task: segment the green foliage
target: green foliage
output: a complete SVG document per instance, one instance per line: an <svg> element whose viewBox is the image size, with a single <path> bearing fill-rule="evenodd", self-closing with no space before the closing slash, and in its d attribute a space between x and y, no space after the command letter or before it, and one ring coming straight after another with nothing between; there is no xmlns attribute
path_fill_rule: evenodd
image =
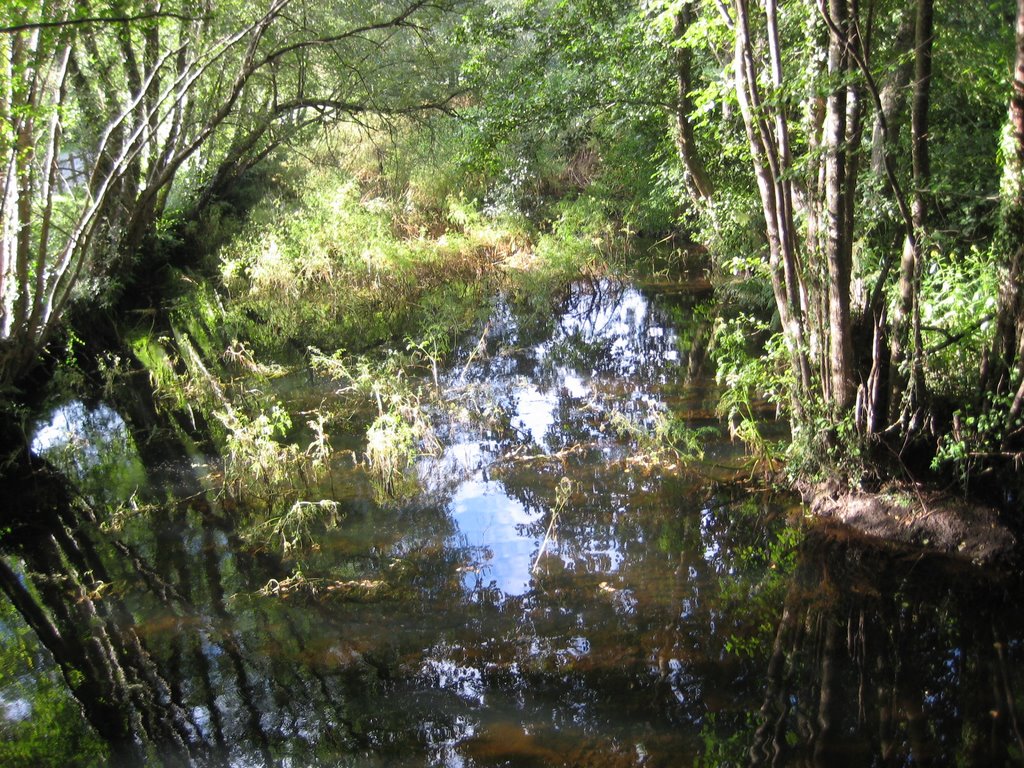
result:
<svg viewBox="0 0 1024 768"><path fill-rule="evenodd" d="M663 105L671 102L671 65L661 40L651 34L647 11L623 2L596 4L523 2L508 3L497 12L485 4L468 12L464 32L469 53L463 71L467 81L481 97L468 113L473 119L465 162L491 181L484 199L488 210L525 212L541 225L561 215L551 205L578 195L595 199L620 229L661 236L672 228L679 206L678 189L664 182L662 171L675 155Z"/></svg>
<svg viewBox="0 0 1024 768"><path fill-rule="evenodd" d="M708 426L692 427L684 420L670 413L658 410L642 421L618 410L612 410L608 418L609 427L622 438L633 442L637 450L631 456L630 461L648 466L665 465L677 462L690 463L702 460L704 456L704 445L709 439L718 436L718 429Z"/></svg>
<svg viewBox="0 0 1024 768"><path fill-rule="evenodd" d="M794 427L790 443L786 451L787 461L786 470L791 478L817 480L836 479L854 486L859 485L870 470L867 447L863 437L858 430L852 413L839 416L831 412L818 401L805 404L806 410L803 419Z"/></svg>
<svg viewBox="0 0 1024 768"><path fill-rule="evenodd" d="M0 375L9 383L32 367L72 299L114 305L135 278L134 268L178 250L190 207L205 201L284 142L309 140L315 127L361 114L410 113L446 106L458 92L456 77L461 57L453 45L457 17L447 8L426 3L378 2L339 6L288 0L261 7L231 2L209 6L198 20L191 4L178 0L153 9L140 2L88 5L8 4L0 5L1 49L11 64L0 79L0 142L8 169L3 194L9 215L2 221L6 277L16 277L3 293L4 341Z"/></svg>
<svg viewBox="0 0 1024 768"><path fill-rule="evenodd" d="M613 225L603 209L602 201L590 196L581 197L561 202L556 207L558 214L552 225L551 233L540 236L537 245L537 253L548 268L566 273L584 271L593 271L596 264L608 262L609 251L616 241L616 233Z"/></svg>
<svg viewBox="0 0 1024 768"><path fill-rule="evenodd" d="M173 361L167 350L168 337L155 337L148 333L142 332L129 341L131 348L136 358L148 373L154 392L157 396L169 399L173 407L184 409L189 407L193 393L186 388L186 384L177 374Z"/></svg>
<svg viewBox="0 0 1024 768"><path fill-rule="evenodd" d="M407 481L412 479L405 474L419 454L419 442L425 430L424 423L417 413L408 409L395 408L378 416L366 432L366 456L367 464L375 482L375 487L381 498L402 497L415 492L416 485Z"/></svg>
<svg viewBox="0 0 1024 768"><path fill-rule="evenodd" d="M11 768L84 768L109 764L106 747L87 724L77 703L68 690L65 682L32 632L23 622L9 602L4 600L0 604L0 693L0 763Z"/></svg>
<svg viewBox="0 0 1024 768"><path fill-rule="evenodd" d="M998 275L992 255L971 247L963 254L932 253L927 273L923 276L921 299L921 321L927 355L926 375L930 391L957 402L971 402L977 397L979 360L990 344L996 309L998 289Z"/></svg>
<svg viewBox="0 0 1024 768"><path fill-rule="evenodd" d="M971 245L990 238L993 230L1000 173L1000 159L995 149L1006 118L1008 91L1008 66L1013 46L1013 25L1005 22L1012 12L1008 3L963 3L950 5L936 4L939 37L934 48L934 82L931 89L933 102L931 111L932 165L931 193L944 221L937 234L953 249L965 250Z"/></svg>
<svg viewBox="0 0 1024 768"><path fill-rule="evenodd" d="M717 195L713 207L699 210L691 214L689 220L696 241L706 246L714 256L714 263L725 275L747 278L735 283L727 283L729 290L745 290L751 287L751 283L767 291L768 299L772 300L764 256L765 244L761 230L763 226L763 214L760 209L760 202L752 192L752 180L743 179L735 186L724 187ZM749 280L750 276L756 276L757 280Z"/></svg>
<svg viewBox="0 0 1024 768"><path fill-rule="evenodd" d="M54 374L54 389L64 394L82 391L86 376L79 366L78 353L84 342L72 328L68 327L65 332L63 342L63 349L59 354Z"/></svg>
<svg viewBox="0 0 1024 768"><path fill-rule="evenodd" d="M229 299L226 323L230 335L247 343L259 358L292 356L310 346L360 351L407 337L414 344L429 337L428 348L445 346L442 337L463 327L475 303L477 277L497 271L497 267L529 245L517 224L486 220L460 200L434 201L449 212L440 232L415 224L419 216L402 202L369 194L344 170L324 168L283 178L276 196L266 198L254 211L243 233L221 250L221 277ZM440 318L430 314L436 307L444 310Z"/></svg>
<svg viewBox="0 0 1024 768"><path fill-rule="evenodd" d="M951 430L940 439L937 452L932 462L932 470L951 470L959 485L966 491L970 488L971 481L988 462L991 456L998 454L1011 434L1017 434L1024 430L1024 417L1019 416L1012 423L1008 418L1013 398L1010 394L999 396L987 394L983 402L976 405L969 405L954 412Z"/></svg>
<svg viewBox="0 0 1024 768"><path fill-rule="evenodd" d="M716 378L722 389L718 406L719 415L727 420L731 436L742 441L751 453L751 473L771 474L784 448L765 437L762 432L766 405L774 406L776 412L788 406L792 372L788 366L788 355L782 334L772 332L770 323L745 312L741 312L733 318L719 320L713 332L712 353L716 362Z"/></svg>
<svg viewBox="0 0 1024 768"><path fill-rule="evenodd" d="M428 396L410 383L406 370L415 361L392 354L377 362L366 356L348 356L340 352L328 357L313 349L311 356L312 369L346 385L338 394L348 398L353 407L365 410L368 404L376 412L366 429L365 457L374 490L381 501L408 496L417 490L416 477L409 471L419 454L436 452L437 444L427 407L431 400L440 396L436 388Z"/></svg>
<svg viewBox="0 0 1024 768"><path fill-rule="evenodd" d="M272 494L278 488L289 485L302 455L297 446L286 441L292 425L290 416L280 404L275 404L268 410L262 410L253 417L229 407L214 414L226 430L224 462L225 485L236 496L252 494L258 497Z"/></svg>

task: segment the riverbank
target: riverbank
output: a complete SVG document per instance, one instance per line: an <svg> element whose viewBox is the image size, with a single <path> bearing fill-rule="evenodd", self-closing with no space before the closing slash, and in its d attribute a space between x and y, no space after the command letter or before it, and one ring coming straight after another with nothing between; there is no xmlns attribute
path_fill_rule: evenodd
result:
<svg viewBox="0 0 1024 768"><path fill-rule="evenodd" d="M953 557L981 566L1007 565L1018 557L1019 542L1004 514L995 508L954 494L917 484L892 484L877 492L842 490L832 483L806 484L799 490L811 513L819 519L840 523L878 543L889 546L914 548L923 552Z"/></svg>

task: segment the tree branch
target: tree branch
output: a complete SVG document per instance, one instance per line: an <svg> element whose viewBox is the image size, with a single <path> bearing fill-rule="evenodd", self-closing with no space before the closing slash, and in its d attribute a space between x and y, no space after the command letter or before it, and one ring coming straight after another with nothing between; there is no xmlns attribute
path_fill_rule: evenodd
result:
<svg viewBox="0 0 1024 768"><path fill-rule="evenodd" d="M255 66L258 69L292 52L312 47L326 46L370 32L393 28L406 25L410 16L422 8L428 5L427 0L415 0L398 14L386 20L353 28L332 36L308 40L302 40L270 52Z"/></svg>
<svg viewBox="0 0 1024 768"><path fill-rule="evenodd" d="M10 34L25 31L97 24L123 24L159 18L167 18L190 22L203 20L208 17L199 17L167 11L155 11L132 16L88 17L55 21L47 21L29 22L4 27L0 27L0 34Z"/></svg>
<svg viewBox="0 0 1024 768"><path fill-rule="evenodd" d="M988 313L970 325L967 329L955 334L948 331L940 327L932 326L922 326L921 330L927 332L937 333L945 337L945 341L928 348L927 352L931 354L945 349L956 344L975 333L986 323L994 318L994 313Z"/></svg>

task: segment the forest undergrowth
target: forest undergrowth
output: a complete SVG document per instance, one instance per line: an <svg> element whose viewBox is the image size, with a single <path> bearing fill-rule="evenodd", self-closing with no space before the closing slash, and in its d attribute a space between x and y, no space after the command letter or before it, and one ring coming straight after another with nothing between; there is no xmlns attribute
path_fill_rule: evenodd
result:
<svg viewBox="0 0 1024 768"><path fill-rule="evenodd" d="M438 177L458 170L431 164L403 172L379 167L381 148L365 138L342 164L326 139L307 155L294 155L252 176L232 199L216 202L178 232L178 252L195 243L206 246L171 273L168 307L160 324L149 315L127 331L133 355L147 371L159 400L168 411L184 414L183 440L192 428L207 431L221 460L215 482L230 503L262 510L256 529L289 546L303 537L297 528L323 516L324 504L306 497L345 456L364 475L371 495L383 502L415 493L414 461L439 449L434 427L438 417L486 420L500 417L481 393L467 393L461 406L443 392L438 373L448 367L453 350L487 322L499 297L521 311L546 319L570 282L625 270L630 246L612 222L583 197L554 202L548 219L538 220L513 209L486 209L479 199L467 199L464 183L456 193Z"/></svg>

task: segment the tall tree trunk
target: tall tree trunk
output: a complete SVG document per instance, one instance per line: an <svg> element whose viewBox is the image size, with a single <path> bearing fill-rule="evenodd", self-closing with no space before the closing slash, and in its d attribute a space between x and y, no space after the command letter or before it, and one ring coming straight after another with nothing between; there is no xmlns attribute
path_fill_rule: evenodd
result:
<svg viewBox="0 0 1024 768"><path fill-rule="evenodd" d="M778 107L775 113L763 101L758 83L758 70L750 37L751 21L748 0L735 0L735 34L734 65L737 95L747 134L765 218L769 255L769 267L774 295L790 357L796 383L791 402L798 420L803 412L805 399L811 390L811 366L807 351L807 334L801 298L800 277L796 257L796 228L793 221L792 170L790 163L787 134L777 132L780 126L787 129L787 116ZM775 0L765 2L768 25L769 48L772 56L773 87L781 85L781 70Z"/></svg>
<svg viewBox="0 0 1024 768"><path fill-rule="evenodd" d="M843 259L850 267L852 276L854 261L853 247L855 235L857 191L865 153L863 145L866 104L864 89L856 78L856 65L851 56L848 61L851 84L847 88L847 171L843 199L847 232ZM851 380L850 384L854 392L856 425L862 430L867 421L866 415L871 409L870 371L873 366L874 343L871 337L857 331L864 326L854 320L852 306L866 307L866 301L862 287L855 291L852 282L848 287L850 313L849 324ZM854 24L851 36L851 45L859 44L859 24ZM856 15L857 9L855 3L853 9Z"/></svg>
<svg viewBox="0 0 1024 768"><path fill-rule="evenodd" d="M1024 278L1024 0L1017 1L1015 62L1009 108L1008 130L1004 142L1004 164L1001 194L1001 217L997 245L1003 259L999 292L995 335L992 346L982 365L982 388L993 395L1004 396L1014 392L1013 400L1007 414L1007 427L1024 412L1024 294L1021 283Z"/></svg>
<svg viewBox="0 0 1024 768"><path fill-rule="evenodd" d="M912 192L911 211L914 236L906 239L901 265L899 285L899 300L894 324L891 368L891 409L901 408L900 419L906 429L916 427L924 394L924 357L921 329L919 300L924 247L922 235L927 212L926 197L930 174L929 126L930 85L932 76L933 14L933 0L918 0L916 8L914 78L911 117ZM902 401L897 394L905 391Z"/></svg>
<svg viewBox="0 0 1024 768"><path fill-rule="evenodd" d="M674 52L676 76L676 102L675 106L676 140L677 151L686 171L686 181L691 195L697 202L709 202L715 190L702 159L698 152L690 116L693 110L693 105L689 95L693 89L692 76L692 59L690 50L682 41L684 36L692 21L692 11L689 5L684 3L676 14L674 22L674 33L676 45Z"/></svg>
<svg viewBox="0 0 1024 768"><path fill-rule="evenodd" d="M837 417L852 410L856 391L853 373L853 358L850 289L852 273L852 221L847 203L848 147L848 92L845 84L836 87L827 99L825 131L826 171L825 199L827 210L826 258L829 281L828 298L829 338L829 379L825 395ZM830 75L837 78L849 70L848 49L850 45L850 10L846 0L829 0L829 10L833 23L830 35L828 57Z"/></svg>
<svg viewBox="0 0 1024 768"><path fill-rule="evenodd" d="M880 91L881 113L876 116L872 129L871 150L871 172L880 177L886 176L886 157L893 152L897 138L899 124L896 118L905 109L906 99L906 92L913 73L913 62L910 56L914 42L914 28L912 8L908 3L901 13L901 19L896 34L893 46L897 61ZM889 126L889 134L887 137L884 125Z"/></svg>

